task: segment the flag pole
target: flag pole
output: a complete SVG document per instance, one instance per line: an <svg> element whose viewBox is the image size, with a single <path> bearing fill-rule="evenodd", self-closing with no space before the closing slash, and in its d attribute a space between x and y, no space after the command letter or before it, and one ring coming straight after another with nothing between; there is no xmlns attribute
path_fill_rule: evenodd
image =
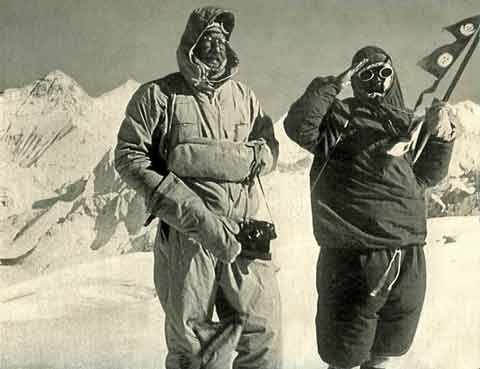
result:
<svg viewBox="0 0 480 369"><path fill-rule="evenodd" d="M451 96L467 65L480 40L480 27L476 30L476 34L471 44L469 49L450 84L442 100L444 102L448 102ZM418 159L420 155L425 147L430 136L429 132L424 137L417 152L413 161L414 164Z"/></svg>

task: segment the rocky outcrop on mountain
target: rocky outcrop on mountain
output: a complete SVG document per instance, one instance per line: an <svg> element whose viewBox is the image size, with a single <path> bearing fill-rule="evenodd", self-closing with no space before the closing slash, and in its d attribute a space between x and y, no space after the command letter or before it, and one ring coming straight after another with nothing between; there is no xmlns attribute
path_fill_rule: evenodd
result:
<svg viewBox="0 0 480 369"><path fill-rule="evenodd" d="M73 130L78 125L75 121L79 117L84 117L88 112L92 103L90 98L77 83L60 71L55 71L21 89L9 89L4 92L2 98L2 108L3 116L1 128L2 132L2 141L9 147L15 161L22 167L30 167L36 163L52 145L54 145Z"/></svg>
<svg viewBox="0 0 480 369"><path fill-rule="evenodd" d="M33 273L37 273L61 267L67 264L78 262L104 255L114 255L137 251L151 251L156 228L154 224L144 228L143 224L147 217L143 199L119 179L113 167L113 151L109 150L94 169L91 175L80 179L59 189L55 196L34 202L32 207L37 211L14 236L5 242L0 253L0 259L5 264L21 261L26 269Z"/></svg>
<svg viewBox="0 0 480 369"><path fill-rule="evenodd" d="M24 168L37 168L46 175L38 180L52 191L65 183L74 181L83 175L87 175L113 143L127 102L134 90L138 87L138 83L130 81L109 93L96 98L91 97L71 78L60 71L54 71L31 84L22 88L4 90L0 100L0 143L8 149L12 161Z"/></svg>
<svg viewBox="0 0 480 369"><path fill-rule="evenodd" d="M2 102L4 114L10 115L14 115L14 118L35 116L38 117L53 112L62 112L80 115L84 115L87 111L92 102L92 98L88 96L84 90L79 86L77 82L60 70L56 70L49 73L43 77L24 87L7 89L2 92ZM28 120L17 120L14 122L15 127L30 123Z"/></svg>
<svg viewBox="0 0 480 369"><path fill-rule="evenodd" d="M0 259L4 262L22 262L34 272L58 267L75 259L82 260L100 254L115 254L151 248L154 226L145 229L142 224L146 218L143 201L119 179L113 167L113 155L111 150L128 100L139 85L136 81L129 81L118 88L96 98L91 97L70 77L59 71L55 71L23 88L5 90L0 96L0 142L0 170L6 174L0 181Z"/></svg>
<svg viewBox="0 0 480 369"><path fill-rule="evenodd" d="M428 191L428 217L443 216L453 216L476 215L480 213L480 106L470 101L466 101L455 105L455 124L457 128L457 137L447 178L434 188Z"/></svg>
<svg viewBox="0 0 480 369"><path fill-rule="evenodd" d="M51 196L55 193L42 185L41 180L44 176L42 172L37 168L23 168L13 161L13 154L4 146L0 145L0 213L0 220L4 219L11 215L19 214L32 208L32 203L38 199Z"/></svg>

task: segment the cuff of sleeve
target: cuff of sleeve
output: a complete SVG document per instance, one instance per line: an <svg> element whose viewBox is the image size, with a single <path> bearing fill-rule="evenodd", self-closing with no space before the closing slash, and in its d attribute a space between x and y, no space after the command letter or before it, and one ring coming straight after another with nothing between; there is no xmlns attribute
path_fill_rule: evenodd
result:
<svg viewBox="0 0 480 369"><path fill-rule="evenodd" d="M147 211L152 214L157 216L157 213L160 207L161 202L164 196L163 194L167 193L174 187L178 184L179 178L175 174L171 172L161 180L152 192L149 200L147 204Z"/></svg>
<svg viewBox="0 0 480 369"><path fill-rule="evenodd" d="M430 138L431 141L437 143L452 143L455 141L456 137L456 132L457 131L453 130L447 135L443 135L441 136L435 135L431 135Z"/></svg>
<svg viewBox="0 0 480 369"><path fill-rule="evenodd" d="M314 91L319 89L320 88L327 89L331 89L332 94L336 95L341 92L341 88L336 82L336 77L334 76L328 76L326 77L318 77L313 80L308 87L307 90L311 91L312 90Z"/></svg>

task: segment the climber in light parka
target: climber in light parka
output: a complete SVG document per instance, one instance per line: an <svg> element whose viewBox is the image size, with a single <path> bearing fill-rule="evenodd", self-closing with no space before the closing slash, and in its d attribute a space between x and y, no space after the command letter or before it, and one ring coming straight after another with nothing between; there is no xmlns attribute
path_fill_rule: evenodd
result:
<svg viewBox="0 0 480 369"><path fill-rule="evenodd" d="M192 368L228 368L228 358L222 359L222 343L210 344L202 329L210 322L214 304L221 323L233 318L241 321L243 329L238 342L232 349L238 352L232 367L242 369L281 369L280 298L274 268L268 255L247 255L241 242L242 220L255 217L258 207L258 195L251 179L274 170L278 156L278 143L274 136L272 121L263 111L253 91L233 78L240 62L230 43L235 18L231 12L215 7L204 7L192 11L177 50L178 72L145 84L136 92L129 103L119 133L115 156L116 169L127 182L143 195L149 212L160 219L154 250L154 281L165 315L165 333L168 350L166 369ZM206 352L218 360L216 364L204 356Z"/></svg>

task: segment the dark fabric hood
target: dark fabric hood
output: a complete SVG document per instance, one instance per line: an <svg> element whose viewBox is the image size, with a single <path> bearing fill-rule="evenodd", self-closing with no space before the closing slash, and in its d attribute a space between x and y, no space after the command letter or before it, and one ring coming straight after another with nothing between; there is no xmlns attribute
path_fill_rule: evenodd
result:
<svg viewBox="0 0 480 369"><path fill-rule="evenodd" d="M359 83L361 83L355 75L352 78L352 87L355 98L360 99L363 105L367 107L380 119L393 121L400 131L399 135L402 136L406 135L413 115L412 111L406 108L402 91L397 72L390 56L382 49L376 46L366 46L356 52L352 60L352 66L366 58L369 60L369 64L382 61L389 61L394 71L393 82L391 87L384 97L379 97L373 99L361 97L359 92L361 88Z"/></svg>
<svg viewBox="0 0 480 369"><path fill-rule="evenodd" d="M384 101L390 105L394 106L401 109L405 109L405 105L403 95L398 78L397 72L389 55L382 49L376 46L366 46L356 52L352 60L352 65L356 64L365 58L369 59L369 64L380 61L389 61L394 69L393 83L390 89L384 97ZM359 85L360 81L354 76L352 79L352 87L356 97L360 88Z"/></svg>
<svg viewBox="0 0 480 369"><path fill-rule="evenodd" d="M235 19L233 13L218 7L208 6L196 9L192 12L189 18L176 53L177 61L180 71L189 84L199 90L206 93L213 93L216 86L229 79L237 72L239 61L238 56L228 43L227 48L227 60L226 73L221 79L215 80L208 79L207 74L207 70L204 66L193 53L193 50L208 26L215 22L221 23L228 34L227 37L229 41L235 25Z"/></svg>

